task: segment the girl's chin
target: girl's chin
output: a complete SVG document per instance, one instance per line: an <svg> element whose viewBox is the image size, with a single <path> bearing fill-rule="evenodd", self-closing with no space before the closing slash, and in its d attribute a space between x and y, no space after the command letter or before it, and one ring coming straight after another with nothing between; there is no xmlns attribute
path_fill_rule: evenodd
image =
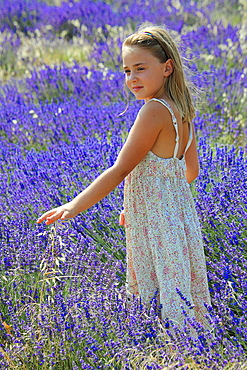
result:
<svg viewBox="0 0 247 370"><path fill-rule="evenodd" d="M145 100L146 98L146 97L142 95L137 93L133 93L133 94L137 100Z"/></svg>

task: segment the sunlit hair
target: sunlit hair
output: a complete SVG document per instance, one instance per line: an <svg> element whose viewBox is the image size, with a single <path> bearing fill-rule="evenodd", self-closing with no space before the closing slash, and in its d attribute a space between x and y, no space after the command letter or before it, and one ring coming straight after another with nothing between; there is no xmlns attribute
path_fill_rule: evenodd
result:
<svg viewBox="0 0 247 370"><path fill-rule="evenodd" d="M152 25L145 23L138 28L137 32L127 37L123 43L123 48L127 46L138 46L150 51L152 55L158 59L162 63L166 62L170 58L173 62L173 71L170 76L167 77L165 83L165 90L167 95L175 104L181 115L183 122L191 121L195 115L195 108L193 102L192 103L191 89L190 85L185 76L183 64L176 44L168 32L164 27Z"/></svg>

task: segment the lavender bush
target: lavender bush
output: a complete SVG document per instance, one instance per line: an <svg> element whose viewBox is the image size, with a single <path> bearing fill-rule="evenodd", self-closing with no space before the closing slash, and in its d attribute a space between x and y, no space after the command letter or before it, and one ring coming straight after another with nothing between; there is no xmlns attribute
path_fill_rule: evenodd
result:
<svg viewBox="0 0 247 370"><path fill-rule="evenodd" d="M243 26L244 4L231 0L231 12L229 16L229 2L194 1L184 4L179 1L150 1L146 7L141 1L73 1L50 5L44 1L10 0L0 5L1 46L0 51L0 75L3 82L0 88L0 187L1 207L0 230L1 255L0 264L0 368L28 370L43 369L127 369L247 369L246 353L247 327L246 323L247 269L246 263L247 217L246 107L247 87L244 76L246 68L245 30ZM118 116L125 108L120 52L121 40L143 20L167 24L181 40L180 45L183 56L190 59L187 65L191 78L203 92L194 123L197 131L201 172L192 189L202 227L212 304L208 309L209 330L204 329L196 322L185 317L185 328L180 332L172 323L158 321L155 296L149 308L135 298L128 302L125 292L125 232L117 223L123 200L122 184L98 204L76 218L48 228L34 223L41 212L71 199L105 169L113 164L140 107L140 103L132 101L125 116ZM59 64L47 63L45 45L51 45L56 55L56 45L70 45L71 50L81 45L86 51L81 58L70 60L62 54ZM40 46L41 57L30 53L35 44ZM181 305L190 304L181 296Z"/></svg>

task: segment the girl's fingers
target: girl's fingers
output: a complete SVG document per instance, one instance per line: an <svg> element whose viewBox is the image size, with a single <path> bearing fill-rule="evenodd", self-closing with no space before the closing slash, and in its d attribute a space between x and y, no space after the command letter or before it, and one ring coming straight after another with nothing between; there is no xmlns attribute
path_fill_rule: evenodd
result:
<svg viewBox="0 0 247 370"><path fill-rule="evenodd" d="M42 215L42 216L38 218L37 223L40 223L45 220L57 211L53 210L49 210L51 211L48 211Z"/></svg>
<svg viewBox="0 0 247 370"><path fill-rule="evenodd" d="M64 220L65 219L74 217L76 214L73 208L68 204L66 204L50 210L46 212L38 218L37 223L42 223L40 222L45 221L46 225L49 225L56 221L60 219Z"/></svg>
<svg viewBox="0 0 247 370"><path fill-rule="evenodd" d="M61 215L65 212L62 210L57 210L57 211L48 217L46 218L49 222L51 221L53 222L61 218Z"/></svg>
<svg viewBox="0 0 247 370"><path fill-rule="evenodd" d="M63 220L69 217L70 212L68 210L60 209L53 209L43 214L37 221L37 223L41 223L42 221L46 221L46 224L49 225L58 220L58 219L62 219Z"/></svg>
<svg viewBox="0 0 247 370"><path fill-rule="evenodd" d="M119 225L121 225L122 227L123 223L123 219L122 215L123 217L122 212L119 216Z"/></svg>
<svg viewBox="0 0 247 370"><path fill-rule="evenodd" d="M64 211L61 217L62 220L67 218L68 214L69 216L69 211Z"/></svg>
<svg viewBox="0 0 247 370"><path fill-rule="evenodd" d="M126 226L124 213L123 210L120 214L119 219L119 225L124 226Z"/></svg>

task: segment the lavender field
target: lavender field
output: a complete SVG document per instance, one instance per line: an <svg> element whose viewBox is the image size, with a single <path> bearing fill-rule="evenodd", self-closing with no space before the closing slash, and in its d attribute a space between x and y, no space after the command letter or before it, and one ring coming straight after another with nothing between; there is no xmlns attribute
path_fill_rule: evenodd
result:
<svg viewBox="0 0 247 370"><path fill-rule="evenodd" d="M247 108L247 4L240 0L107 0L67 0L6 0L0 3L0 215L0 369L31 370L41 369L48 370L110 369L125 370L188 369L247 370L247 162L246 158ZM155 296L150 309L134 298L128 305L125 290L125 230L117 224L123 201L123 184L98 204L74 219L51 227L36 224L37 217L50 208L70 200L90 183L102 171L113 164L142 103L132 100L128 112L120 116L126 105L123 86L124 78L121 65L121 42L143 21L166 25L180 41L180 50L187 63L188 74L201 91L195 123L201 170L198 178L191 186L202 228L212 304L208 309L209 330L202 328L197 322L187 319L184 332L160 322L157 316ZM191 336L189 329L192 326L196 335Z"/></svg>

